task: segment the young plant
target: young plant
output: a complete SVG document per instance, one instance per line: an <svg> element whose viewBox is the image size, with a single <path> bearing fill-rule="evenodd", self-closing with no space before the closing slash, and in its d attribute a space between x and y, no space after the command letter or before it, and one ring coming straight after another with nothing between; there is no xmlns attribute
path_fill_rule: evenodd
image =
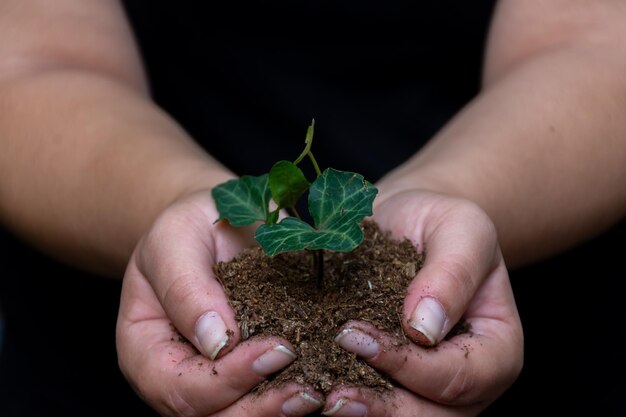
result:
<svg viewBox="0 0 626 417"><path fill-rule="evenodd" d="M263 222L256 231L255 237L266 255L272 256L280 253L305 249L314 251L318 280L320 284L323 276L323 250L348 252L360 245L364 237L360 222L367 216L372 215L372 204L378 190L361 175L356 173L341 171L330 168L321 171L311 151L314 129L314 120L307 130L304 152L294 161L279 161L272 166L269 173L258 176L243 176L217 186L211 191L220 215L219 220L225 219L233 226L247 226L259 221ZM295 207L297 200L308 190L308 209L313 221L311 225L300 219ZM311 184L298 166L307 156L310 160L318 176ZM278 221L279 212L284 209L293 214ZM277 207L273 210L269 209L272 199Z"/></svg>

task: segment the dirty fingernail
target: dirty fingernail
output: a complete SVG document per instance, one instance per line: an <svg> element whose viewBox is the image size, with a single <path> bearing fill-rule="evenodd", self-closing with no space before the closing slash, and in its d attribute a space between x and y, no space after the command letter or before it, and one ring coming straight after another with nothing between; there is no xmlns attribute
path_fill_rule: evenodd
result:
<svg viewBox="0 0 626 417"><path fill-rule="evenodd" d="M334 406L329 409L322 412L322 414L327 416L346 417L362 417L366 416L367 412L367 408L365 404L352 400L345 398L341 398L336 402Z"/></svg>
<svg viewBox="0 0 626 417"><path fill-rule="evenodd" d="M221 350L228 344L229 338L226 325L218 313L213 311L210 311L203 314L198 320L196 324L196 336L200 346L203 349L203 353L211 359L215 359Z"/></svg>
<svg viewBox="0 0 626 417"><path fill-rule="evenodd" d="M296 354L283 345L278 345L267 351L260 356L253 362L252 367L255 372L261 376L267 376L285 367L296 359Z"/></svg>
<svg viewBox="0 0 626 417"><path fill-rule="evenodd" d="M305 415L321 407L322 405L322 401L317 399L306 392L301 392L291 397L283 403L282 412L289 417L297 417Z"/></svg>
<svg viewBox="0 0 626 417"><path fill-rule="evenodd" d="M443 308L440 303L433 298L429 297L424 297L418 304L411 317L409 324L411 327L419 332L426 338L428 342L427 344L434 345L439 341L446 323L447 318Z"/></svg>
<svg viewBox="0 0 626 417"><path fill-rule="evenodd" d="M360 356L366 359L375 357L380 352L380 347L377 341L373 337L354 328L346 328L335 338L335 342L339 344L343 348Z"/></svg>

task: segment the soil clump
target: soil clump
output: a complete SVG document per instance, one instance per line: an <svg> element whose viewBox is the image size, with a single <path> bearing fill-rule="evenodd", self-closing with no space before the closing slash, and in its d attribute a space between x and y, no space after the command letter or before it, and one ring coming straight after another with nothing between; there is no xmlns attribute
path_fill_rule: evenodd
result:
<svg viewBox="0 0 626 417"><path fill-rule="evenodd" d="M339 386L362 386L382 391L392 388L392 382L354 355L340 348L334 341L342 326L349 320L365 320L396 337L398 344L408 343L401 326L403 303L408 285L422 265L423 257L409 240L396 241L380 230L374 222L364 221L365 241L351 253L325 252L323 285L318 286L313 253L306 251L286 253L271 257L265 256L259 247L247 250L234 260L216 265L215 269L236 314L243 340L256 336L275 335L284 337L294 345L298 358L287 368L256 388L261 390L289 381L310 385L324 394ZM383 346L388 349L394 346Z"/></svg>

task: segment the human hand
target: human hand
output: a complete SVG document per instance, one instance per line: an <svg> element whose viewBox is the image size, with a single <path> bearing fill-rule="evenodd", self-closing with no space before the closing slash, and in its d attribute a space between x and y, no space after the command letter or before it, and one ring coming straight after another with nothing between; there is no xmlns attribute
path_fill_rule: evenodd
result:
<svg viewBox="0 0 626 417"><path fill-rule="evenodd" d="M365 389L343 388L328 395L324 414L338 416L398 417L421 416L474 416L492 402L512 384L520 372L523 361L523 334L507 272L497 241L495 227L485 213L471 202L429 192L408 191L381 198L374 210L374 218L383 230L389 230L397 238L407 237L426 254L424 266L409 286L403 309L403 329L413 342L396 348L392 337L364 322L348 322L337 339L338 343L393 379L402 386L388 395L373 395ZM471 326L471 332L444 339L461 317Z"/></svg>
<svg viewBox="0 0 626 417"><path fill-rule="evenodd" d="M295 359L294 349L286 340L274 337L240 343L239 329L222 287L214 276L212 267L215 263L228 260L253 243L253 231L249 228L231 228L222 222L214 223L218 216L208 191L188 197L165 210L135 249L124 278L117 328L117 346L120 368L137 393L163 416L244 416L249 417L300 416L319 408L322 402L318 394L294 383L259 395L248 393L269 375L283 368Z"/></svg>

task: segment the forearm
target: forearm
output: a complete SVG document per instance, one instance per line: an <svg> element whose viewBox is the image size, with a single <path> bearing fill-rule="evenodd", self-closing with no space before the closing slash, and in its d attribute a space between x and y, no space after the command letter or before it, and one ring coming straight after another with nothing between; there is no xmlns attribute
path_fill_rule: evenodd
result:
<svg viewBox="0 0 626 417"><path fill-rule="evenodd" d="M389 175L381 184L384 194L412 187L432 189L471 199L480 205L491 217L496 225L505 257L510 265L517 265L553 254L602 230L624 215L626 211L626 192L622 183L626 175L626 121L622 111L626 108L626 56L624 46L616 48L613 42L571 42L570 44L527 56L488 81L480 95L434 138L428 146L405 165Z"/></svg>
<svg viewBox="0 0 626 417"><path fill-rule="evenodd" d="M68 68L41 71L0 85L0 136L3 150L0 154L0 221L25 239L55 256L96 272L114 275L121 273L135 244L160 211L177 198L196 189L208 188L231 175L205 153L163 112L144 95L113 78L97 72Z"/></svg>

